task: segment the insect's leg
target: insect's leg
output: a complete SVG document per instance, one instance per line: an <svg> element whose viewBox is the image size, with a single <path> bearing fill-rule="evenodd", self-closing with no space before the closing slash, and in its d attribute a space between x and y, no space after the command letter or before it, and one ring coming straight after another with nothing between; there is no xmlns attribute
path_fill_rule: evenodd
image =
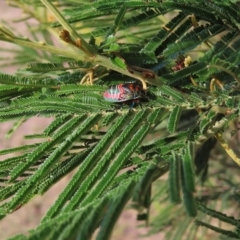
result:
<svg viewBox="0 0 240 240"><path fill-rule="evenodd" d="M123 110L123 108L125 103L124 102L121 102L117 104L120 106L118 109Z"/></svg>
<svg viewBox="0 0 240 240"><path fill-rule="evenodd" d="M129 111L131 111L133 108L135 104L135 101L132 101Z"/></svg>

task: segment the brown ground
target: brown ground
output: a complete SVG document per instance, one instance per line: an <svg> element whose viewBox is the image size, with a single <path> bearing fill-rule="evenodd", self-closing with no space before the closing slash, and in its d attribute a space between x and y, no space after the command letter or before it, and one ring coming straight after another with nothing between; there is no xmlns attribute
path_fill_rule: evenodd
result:
<svg viewBox="0 0 240 240"><path fill-rule="evenodd" d="M69 180L69 177L66 177L54 186L43 196L36 197L35 199L28 204L7 217L0 222L0 240L4 240L11 236L21 233L27 233L28 230L37 226L43 216L51 205L53 204L57 197ZM0 124L0 149L19 146L27 141L23 139L23 135L35 133L39 133L50 123L51 119L38 118L36 117L23 124L13 135L10 139L6 139L5 135L9 130L12 123L6 123ZM132 210L126 210L119 220L114 232L112 239L117 240L124 240L122 239L135 240L140 239L140 234L146 233L146 229L140 228L142 229L137 228L136 212ZM0 21L4 19L5 20L10 21L18 15L21 16L21 12L17 9L11 8L5 4L5 1L1 0L0 5L1 14ZM22 22L13 25L17 26L18 32L22 35L27 35L26 28ZM16 72L16 68L12 66L7 66L0 69L1 72L12 73ZM163 239L161 233L160 235L151 237L143 239L150 240L157 240ZM13 45L4 43L1 42L0 48L8 47L13 49ZM7 57L11 57L9 54Z"/></svg>

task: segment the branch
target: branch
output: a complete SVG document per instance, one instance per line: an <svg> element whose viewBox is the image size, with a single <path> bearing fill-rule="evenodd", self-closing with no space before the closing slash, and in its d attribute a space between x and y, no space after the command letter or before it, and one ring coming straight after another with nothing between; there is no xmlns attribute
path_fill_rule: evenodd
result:
<svg viewBox="0 0 240 240"><path fill-rule="evenodd" d="M41 0L42 3L53 13L56 18L60 23L64 29L66 29L75 40L80 40L81 44L81 47L84 53L85 53L89 56L95 56L97 53L95 49L85 41L65 19L62 15L49 0Z"/></svg>

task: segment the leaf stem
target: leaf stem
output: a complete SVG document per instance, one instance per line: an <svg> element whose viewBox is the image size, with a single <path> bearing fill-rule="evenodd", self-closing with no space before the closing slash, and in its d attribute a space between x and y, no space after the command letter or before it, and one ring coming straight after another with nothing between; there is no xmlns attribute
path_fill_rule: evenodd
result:
<svg viewBox="0 0 240 240"><path fill-rule="evenodd" d="M231 119L236 113L239 110L237 109L231 109L231 113L227 114L224 118L219 121L216 122L212 128L208 129L206 133L204 135L200 135L196 141L196 148L200 147L206 140L213 136L225 126Z"/></svg>
<svg viewBox="0 0 240 240"><path fill-rule="evenodd" d="M225 72L232 76L238 83L240 83L240 79L230 70L218 65L210 64L206 67L211 68L215 68Z"/></svg>
<svg viewBox="0 0 240 240"><path fill-rule="evenodd" d="M60 56L63 56L83 61L86 60L86 56L80 53L81 54L76 54L76 52L71 51L60 48L50 45L49 45L44 42L35 42L30 40L26 38L20 38L16 37L12 38L11 39L3 36L0 36L0 40L2 40L8 42L13 43L20 46L25 47L33 48L33 49L46 51ZM88 61L90 61L89 59Z"/></svg>
<svg viewBox="0 0 240 240"><path fill-rule="evenodd" d="M217 139L220 143L227 153L238 166L240 166L240 160L235 153L229 146L225 141L223 138L223 134L220 132L216 133L215 135Z"/></svg>
<svg viewBox="0 0 240 240"><path fill-rule="evenodd" d="M74 39L75 40L76 40L80 39L81 43L81 47L85 53L89 56L95 56L97 53L95 49L85 41L65 19L55 6L48 0L41 0L41 1L54 15L58 21L59 21L63 28L67 30Z"/></svg>

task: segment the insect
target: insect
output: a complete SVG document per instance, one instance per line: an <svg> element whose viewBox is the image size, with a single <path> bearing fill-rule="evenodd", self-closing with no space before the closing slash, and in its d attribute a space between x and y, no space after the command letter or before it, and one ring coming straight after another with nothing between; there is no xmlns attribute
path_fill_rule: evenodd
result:
<svg viewBox="0 0 240 240"><path fill-rule="evenodd" d="M126 84L122 84L110 86L110 88L104 92L103 96L106 101L117 103L131 103L131 109L137 101L138 104L139 100L139 99L144 98L146 97L146 93L142 88L140 85L133 83L124 83Z"/></svg>

